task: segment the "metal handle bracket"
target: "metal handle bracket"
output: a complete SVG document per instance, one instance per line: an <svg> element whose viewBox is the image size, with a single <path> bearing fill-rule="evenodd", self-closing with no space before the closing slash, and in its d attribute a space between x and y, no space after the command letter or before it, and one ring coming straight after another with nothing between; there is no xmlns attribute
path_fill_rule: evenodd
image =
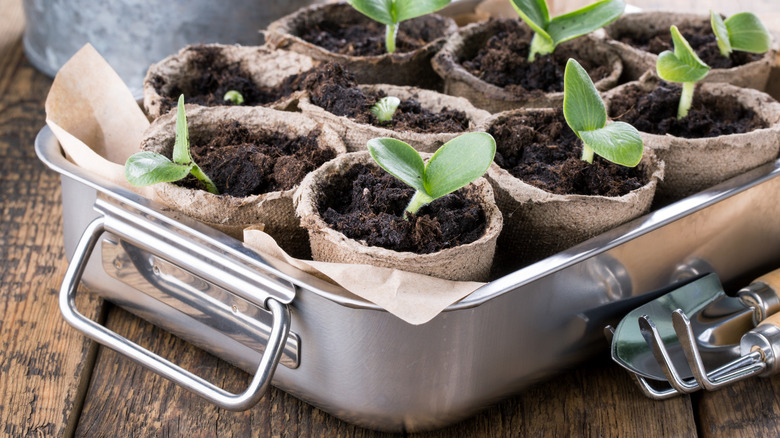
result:
<svg viewBox="0 0 780 438"><path fill-rule="evenodd" d="M172 381L195 393L214 404L225 409L237 411L246 409L254 405L262 398L270 383L283 351L284 345L290 330L290 312L286 304L281 303L273 298L266 298L264 305L273 314L273 321L267 346L249 386L243 393L235 394L226 391L194 374L134 343L86 317L76 309L75 300L76 291L90 256L101 236L106 231L105 217L99 217L92 221L85 230L78 244L64 277L59 296L60 309L66 321L85 335Z"/></svg>

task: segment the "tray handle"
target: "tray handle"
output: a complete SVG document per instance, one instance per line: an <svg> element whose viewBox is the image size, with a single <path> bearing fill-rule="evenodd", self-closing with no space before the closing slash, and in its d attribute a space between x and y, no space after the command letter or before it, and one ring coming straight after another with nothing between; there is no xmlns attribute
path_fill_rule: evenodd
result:
<svg viewBox="0 0 780 438"><path fill-rule="evenodd" d="M193 392L221 408L236 411L245 410L257 403L263 396L269 385L282 354L284 343L290 331L290 313L287 306L272 298L266 299L265 305L274 317L268 342L257 369L248 387L242 394L232 394L123 337L103 326L87 318L76 309L75 300L75 293L90 256L100 237L105 231L105 217L101 216L92 221L87 227L78 243L64 277L59 296L60 311L67 322L86 336L112 349L152 371Z"/></svg>

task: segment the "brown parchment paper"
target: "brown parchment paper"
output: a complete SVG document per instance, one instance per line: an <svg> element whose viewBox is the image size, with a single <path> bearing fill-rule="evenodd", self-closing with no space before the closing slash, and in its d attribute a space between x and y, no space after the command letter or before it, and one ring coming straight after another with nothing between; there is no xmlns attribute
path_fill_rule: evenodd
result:
<svg viewBox="0 0 780 438"><path fill-rule="evenodd" d="M47 122L59 140L68 157L79 167L153 200L155 192L150 188L139 188L129 185L124 178L124 163L129 156L139 151L143 133L150 124L127 87L120 78L92 46L86 45L63 66L55 79L46 102ZM450 281L404 271L364 265L317 262L295 259L286 254L270 236L257 229L247 229L244 233L246 246L265 255L285 262L303 271L342 287L348 292L374 303L410 324L422 324L432 319L448 306L460 300L485 283Z"/></svg>
<svg viewBox="0 0 780 438"><path fill-rule="evenodd" d="M45 104L47 126L51 128L65 152L67 157L80 167L112 182L149 198L154 196L150 187L140 188L129 185L124 176L124 163L130 155L139 151L142 135L149 123L127 87L105 59L88 43L74 55L60 70L54 80Z"/></svg>
<svg viewBox="0 0 780 438"><path fill-rule="evenodd" d="M417 325L430 321L449 305L455 303L485 284L478 282L452 281L404 271L361 264L348 264L323 262L295 259L286 254L269 235L258 229L244 229L244 245L266 256L283 261L307 273L340 286L348 291L381 307L410 324Z"/></svg>

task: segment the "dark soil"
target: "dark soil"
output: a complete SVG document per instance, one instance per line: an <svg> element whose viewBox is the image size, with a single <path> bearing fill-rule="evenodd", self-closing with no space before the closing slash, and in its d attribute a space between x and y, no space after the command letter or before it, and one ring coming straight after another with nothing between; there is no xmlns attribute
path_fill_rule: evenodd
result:
<svg viewBox="0 0 780 438"><path fill-rule="evenodd" d="M555 194L565 194L621 196L646 184L648 180L642 165L632 168L617 165L596 156L592 165L580 160L582 149L582 143L568 126L563 118L562 109L553 113L535 113L511 117L491 127L488 132L493 135L497 144L495 162L514 176L531 185Z"/></svg>
<svg viewBox="0 0 780 438"><path fill-rule="evenodd" d="M291 87L289 83L284 83L276 87L260 86L253 81L250 74L237 62L229 62L222 57L219 49L215 47L203 46L195 46L190 49L197 52L189 61L187 69L199 74L185 83L178 83L172 84L168 93L163 92L167 84L165 78L158 75L151 78L152 84L161 97L161 107L163 115L176 106L179 95L184 94L186 103L198 104L204 106L215 106L228 104L223 100L226 91L235 90L242 94L245 106L254 106L263 105L274 102L298 90Z"/></svg>
<svg viewBox="0 0 780 438"><path fill-rule="evenodd" d="M420 209L416 215L411 215L407 221L401 217L413 194L414 190L379 168L356 165L330 182L328 186L322 188L323 194L318 210L326 222L334 229L355 240L364 241L367 245L381 247L397 251L425 254L472 242L484 235L486 224L485 213L475 199L476 195L471 187L467 187L438 199Z"/></svg>
<svg viewBox="0 0 780 438"><path fill-rule="evenodd" d="M437 113L424 109L416 99L402 100L392 119L386 123L381 123L369 110L377 101L387 94L382 91L375 93L365 93L357 87L357 83L353 75L339 64L330 62L312 69L291 80L289 87L310 90L312 103L336 115L349 117L358 123L369 124L399 131L409 131L421 133L437 133L460 132L468 129L469 121L464 112L445 108Z"/></svg>
<svg viewBox="0 0 780 438"><path fill-rule="evenodd" d="M717 45L717 40L710 25L703 23L699 25L690 25L683 27L678 26L681 33L704 63L713 68L726 69L746 64L761 59L764 55L738 51L733 51L729 57L722 56ZM648 38L635 35L621 35L616 39L644 51L659 54L666 50L674 50L670 31L666 29Z"/></svg>
<svg viewBox="0 0 780 438"><path fill-rule="evenodd" d="M489 83L505 88L511 92L520 95L533 91L546 92L563 92L563 79L566 64L569 58L577 59L595 82L608 76L612 72L609 67L583 60L576 53L564 46L558 46L552 55L537 55L535 61L530 64L527 60L531 40L533 32L516 20L502 20L491 23L500 30L489 39L473 58L461 61L466 70L475 76Z"/></svg>
<svg viewBox="0 0 780 438"><path fill-rule="evenodd" d="M685 138L702 138L747 132L768 127L767 123L752 110L744 107L732 96L722 96L716 97L704 94L696 90L689 114L685 118L677 120L677 112L682 87L670 83L662 82L649 94L631 86L610 104L610 117L630 124L643 132L661 135L668 134Z"/></svg>
<svg viewBox="0 0 780 438"><path fill-rule="evenodd" d="M378 56L386 53L385 42L385 25L378 23L359 13L349 14L337 22L325 21L315 24L311 28L303 30L300 35L302 39L332 52L350 56ZM435 16L429 15L402 22L399 26L396 41L396 53L402 53L414 51L443 36L446 29L446 24Z"/></svg>
<svg viewBox="0 0 780 438"><path fill-rule="evenodd" d="M251 131L236 121L225 121L208 134L195 131L191 133L191 153L195 161L216 185L220 193L238 197L242 197L270 192L290 189L299 184L305 175L337 155L331 148L321 148L316 141L320 131L314 131L303 137L290 137L284 133L267 130ZM180 183L186 187L204 189L194 177L190 176Z"/></svg>

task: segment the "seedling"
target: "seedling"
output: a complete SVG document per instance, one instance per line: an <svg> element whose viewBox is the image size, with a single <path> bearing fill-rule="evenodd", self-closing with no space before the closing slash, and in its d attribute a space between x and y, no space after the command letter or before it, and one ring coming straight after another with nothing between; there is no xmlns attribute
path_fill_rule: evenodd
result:
<svg viewBox="0 0 780 438"><path fill-rule="evenodd" d="M367 146L372 157L384 170L416 190L404 213L404 218L416 213L421 207L445 195L460 189L483 175L492 162L496 149L496 143L491 135L481 132L474 132L461 135L447 142L438 149L426 164L418 152L405 142L390 138L375 138L368 141Z"/></svg>
<svg viewBox="0 0 780 438"><path fill-rule="evenodd" d="M643 142L638 131L632 126L623 122L613 122L606 126L607 112L604 104L588 74L576 60L568 59L564 75L564 93L563 112L567 123L583 143L582 160L592 164L594 157L594 153L614 163L629 167L634 167L640 162L643 152Z"/></svg>
<svg viewBox="0 0 780 438"><path fill-rule="evenodd" d="M223 97L223 101L227 101L233 105L240 105L244 103L244 98L240 92L236 90L228 90Z"/></svg>
<svg viewBox="0 0 780 438"><path fill-rule="evenodd" d="M691 106L696 82L704 78L711 69L695 53L688 42L680 33L676 26L672 25L671 30L674 51L665 51L659 54L656 66L658 75L666 81L682 83L682 92L678 108L677 119L686 117Z"/></svg>
<svg viewBox="0 0 780 438"><path fill-rule="evenodd" d="M393 53L396 48L396 38L399 24L403 21L425 15L436 11L449 4L451 0L348 0L349 4L358 11L372 19L386 26L386 35L385 39L387 53Z"/></svg>
<svg viewBox="0 0 780 438"><path fill-rule="evenodd" d="M733 50L755 53L764 53L770 49L771 39L769 32L756 15L749 12L738 13L724 20L710 9L711 26L716 37L718 46L722 55L728 57Z"/></svg>
<svg viewBox="0 0 780 438"><path fill-rule="evenodd" d="M625 8L625 2L618 0L603 0L575 11L550 19L548 9L545 0L511 0L513 7L523 20L532 28L535 33L529 50L528 61L533 62L537 54L542 55L552 53L558 44L592 32L611 23L621 16Z"/></svg>
<svg viewBox="0 0 780 438"><path fill-rule="evenodd" d="M386 123L391 120L400 103L400 99L393 96L388 96L379 100L370 109L371 113L374 114L380 123Z"/></svg>
<svg viewBox="0 0 780 438"><path fill-rule="evenodd" d="M190 173L205 185L207 191L214 194L219 194L217 187L194 161L190 153L189 135L184 107L184 96L180 95L178 102L175 140L173 152L173 161L163 155L149 151L139 152L129 157L125 165L125 176L128 182L134 186L141 187L157 183L178 181L184 178Z"/></svg>

